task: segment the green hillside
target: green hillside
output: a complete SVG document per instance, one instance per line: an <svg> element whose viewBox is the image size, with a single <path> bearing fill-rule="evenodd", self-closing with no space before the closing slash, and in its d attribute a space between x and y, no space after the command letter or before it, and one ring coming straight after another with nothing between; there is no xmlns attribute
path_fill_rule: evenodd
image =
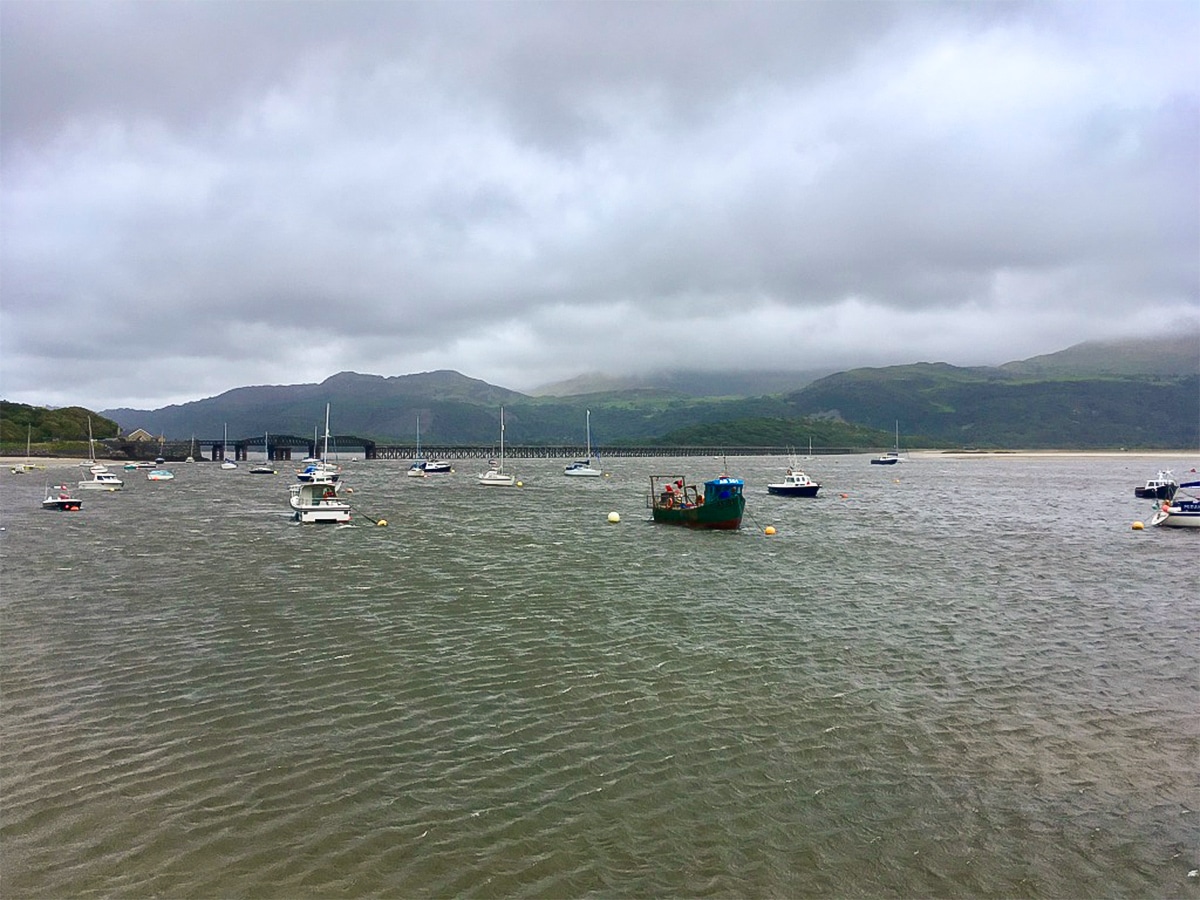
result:
<svg viewBox="0 0 1200 900"><path fill-rule="evenodd" d="M1200 442L1200 375L1085 378L1017 376L1000 369L962 369L942 364L919 364L910 366L854 370L820 380L788 397L795 415L829 416L884 430L898 421L903 435L917 434L963 446L1087 449L1126 447L1159 448L1196 447Z"/></svg>
<svg viewBox="0 0 1200 900"><path fill-rule="evenodd" d="M117 436L119 427L117 422L80 407L50 409L0 400L0 441L6 445L18 443L23 451L28 437L33 443L88 440L89 419L93 437L98 440Z"/></svg>

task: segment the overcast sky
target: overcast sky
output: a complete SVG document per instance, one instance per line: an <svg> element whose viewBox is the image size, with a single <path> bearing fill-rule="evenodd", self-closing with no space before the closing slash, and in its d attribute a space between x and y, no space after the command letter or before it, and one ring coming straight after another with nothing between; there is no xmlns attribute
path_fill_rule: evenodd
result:
<svg viewBox="0 0 1200 900"><path fill-rule="evenodd" d="M316 382L342 370L390 376L446 368L520 391L592 371L620 374L672 367L802 369L931 361L992 365L1089 341L1200 325L1200 3L670 2L41 2L0 2L0 397L31 404L158 408L246 385Z"/></svg>

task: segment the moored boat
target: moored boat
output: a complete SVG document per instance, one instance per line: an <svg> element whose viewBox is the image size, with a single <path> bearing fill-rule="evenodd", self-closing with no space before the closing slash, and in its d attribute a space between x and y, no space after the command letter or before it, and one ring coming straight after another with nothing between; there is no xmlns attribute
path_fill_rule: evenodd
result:
<svg viewBox="0 0 1200 900"><path fill-rule="evenodd" d="M78 511L82 505L82 499L73 496L66 484L61 484L47 489L47 496L42 502L42 508L47 509L53 509L63 511Z"/></svg>
<svg viewBox="0 0 1200 900"><path fill-rule="evenodd" d="M82 490L105 490L114 491L123 489L123 481L100 465L91 470L91 479L79 481L77 487Z"/></svg>
<svg viewBox="0 0 1200 900"><path fill-rule="evenodd" d="M894 465L904 461L900 453L899 442L898 421L896 421L895 444L894 449L870 460L870 463L874 465Z"/></svg>
<svg viewBox="0 0 1200 900"><path fill-rule="evenodd" d="M485 472L477 475L477 481L480 485L489 486L511 487L516 485L516 476L504 472L505 424L503 407L500 407L500 454L498 460L493 460L489 462L490 468Z"/></svg>
<svg viewBox="0 0 1200 900"><path fill-rule="evenodd" d="M819 483L814 481L803 471L789 467L786 471L783 481L779 482L768 483L767 487L768 493L785 496L806 497L816 497L820 487Z"/></svg>
<svg viewBox="0 0 1200 900"><path fill-rule="evenodd" d="M341 524L351 522L352 507L338 496L338 484L331 482L309 481L294 484L290 486L289 504L294 511L294 520L306 524Z"/></svg>
<svg viewBox="0 0 1200 900"><path fill-rule="evenodd" d="M298 483L289 486L289 504L294 511L294 520L304 524L342 524L351 522L352 507L339 497L341 482L338 467L327 464L329 440L329 404L327 404L325 422L324 451L319 461L309 464L298 476Z"/></svg>
<svg viewBox="0 0 1200 900"><path fill-rule="evenodd" d="M165 481L172 480L176 477L173 472L167 469L153 469L148 474L147 478L151 481Z"/></svg>
<svg viewBox="0 0 1200 900"><path fill-rule="evenodd" d="M739 528L745 507L744 481L725 475L703 482L703 494L697 486L689 484L683 476L651 475L649 502L655 523L678 525L696 529L734 530Z"/></svg>
<svg viewBox="0 0 1200 900"><path fill-rule="evenodd" d="M1133 488L1136 497L1146 499L1170 500L1174 497L1179 485L1172 473L1167 470L1160 470L1154 478L1148 479L1145 485Z"/></svg>
<svg viewBox="0 0 1200 900"><path fill-rule="evenodd" d="M1179 528L1200 528L1200 501L1195 492L1200 491L1200 481L1179 483L1179 489L1171 500L1164 500L1159 508L1150 519L1150 525L1157 526Z"/></svg>
<svg viewBox="0 0 1200 900"><path fill-rule="evenodd" d="M586 458L574 460L564 468L564 475L572 477L599 477L603 475L602 471L592 465L592 453L590 441L590 410L586 410Z"/></svg>

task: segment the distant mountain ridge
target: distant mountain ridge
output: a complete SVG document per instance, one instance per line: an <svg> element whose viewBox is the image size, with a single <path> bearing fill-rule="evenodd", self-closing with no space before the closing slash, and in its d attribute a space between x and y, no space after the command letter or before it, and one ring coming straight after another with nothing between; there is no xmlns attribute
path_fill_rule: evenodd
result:
<svg viewBox="0 0 1200 900"><path fill-rule="evenodd" d="M1173 338L1077 345L1060 352L994 367L957 367L945 363L854 369L814 379L802 373L667 373L630 380L587 375L559 385L560 394L528 395L447 370L388 377L343 371L318 384L241 387L210 398L153 410L118 409L102 411L127 431L138 427L176 439L216 437L227 423L232 438L271 432L307 436L323 423L325 403L332 404L331 431L386 442L414 441L419 415L422 441L428 444L485 444L497 440L499 406L505 406L507 436L511 442L566 444L582 442L584 410L591 409L593 443L655 442L676 434L695 440L707 433L728 447L740 424L748 446L752 435L779 434L791 440L812 432L811 421L842 422L890 434L898 421L908 445L1027 447L1195 447L1200 441L1200 335ZM731 394L732 389L750 390L788 381L802 385L781 391ZM785 424L809 419L808 427ZM704 388L717 393L697 395Z"/></svg>

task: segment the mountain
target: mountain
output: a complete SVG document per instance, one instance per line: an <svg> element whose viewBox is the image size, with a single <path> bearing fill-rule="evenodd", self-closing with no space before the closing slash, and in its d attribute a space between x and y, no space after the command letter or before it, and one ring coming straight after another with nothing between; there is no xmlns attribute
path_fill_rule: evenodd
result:
<svg viewBox="0 0 1200 900"><path fill-rule="evenodd" d="M332 405L331 432L387 442L413 442L419 414L422 441L429 444L487 444L497 438L499 406L505 406L507 439L512 443L567 444L583 442L585 410L591 410L593 445L668 442L715 446L804 444L811 435L817 444L879 447L878 434L891 435L898 421L904 445L1054 448L1177 448L1199 446L1200 338L1133 341L1078 345L1058 353L995 367L959 367L943 363L855 369L810 380L802 375L664 373L630 380L587 375L534 397L447 370L391 377L342 372L318 384L242 387L211 398L155 410L116 409L102 412L128 432L136 427L177 440L217 438L227 422L231 437L249 437L267 431L307 436L323 425L326 402ZM749 392L787 379L793 385L782 391ZM838 426L820 440L820 423Z"/></svg>
<svg viewBox="0 0 1200 900"><path fill-rule="evenodd" d="M1164 337L1085 342L1054 353L1007 363L999 368L1016 375L1081 377L1092 376L1141 375L1186 375L1200 372L1200 331L1192 331L1182 334Z"/></svg>
<svg viewBox="0 0 1200 900"><path fill-rule="evenodd" d="M432 442L469 443L480 441L480 435L496 431L490 412L525 395L449 370L389 377L342 372L315 384L240 387L211 398L155 410L117 409L105 411L127 431L139 427L177 439L220 435L227 423L231 435L246 436L269 431L305 436L324 423L325 403L331 404L331 431L380 439L415 439L417 415L421 418L421 438Z"/></svg>
<svg viewBox="0 0 1200 900"><path fill-rule="evenodd" d="M612 376L601 373L589 373L567 380L541 386L529 392L532 397L563 397L636 390L656 390L691 397L750 397L794 391L821 377L830 374L832 370L808 371L775 370L734 372L710 372L687 370L665 370L637 376Z"/></svg>

